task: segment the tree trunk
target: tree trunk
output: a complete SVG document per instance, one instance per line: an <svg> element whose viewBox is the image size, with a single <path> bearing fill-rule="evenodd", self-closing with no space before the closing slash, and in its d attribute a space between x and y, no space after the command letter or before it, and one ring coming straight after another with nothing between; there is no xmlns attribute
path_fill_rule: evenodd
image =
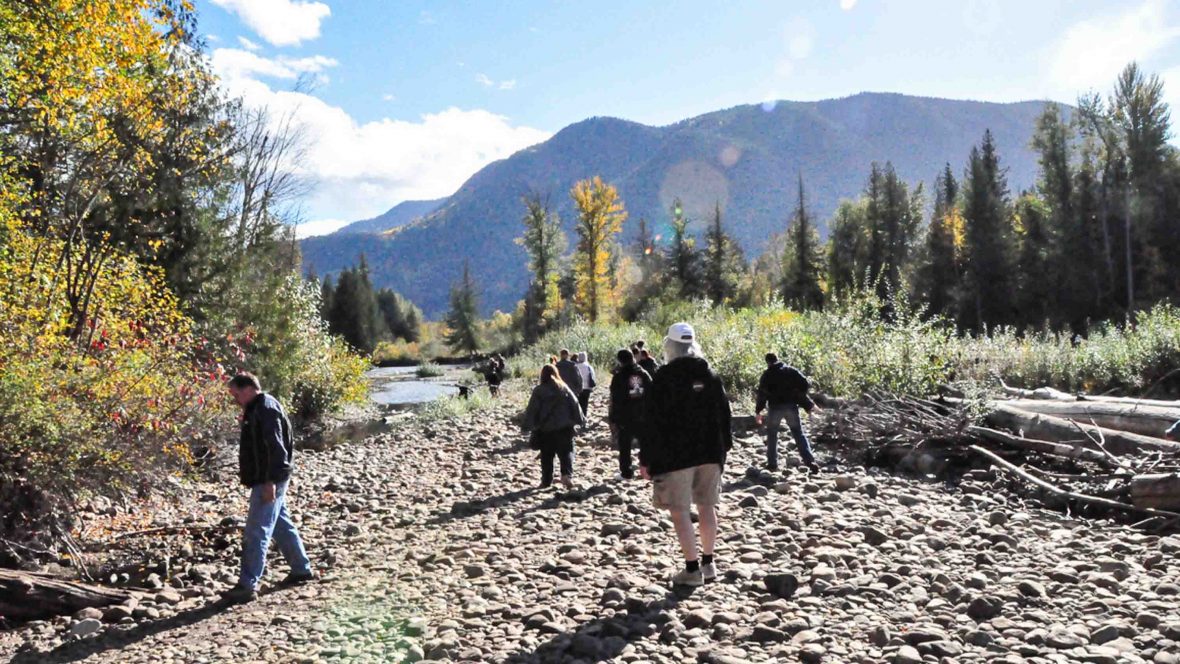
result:
<svg viewBox="0 0 1180 664"><path fill-rule="evenodd" d="M1103 453L1079 444L1033 440L1012 435L1004 432L977 426L970 426L967 431L993 442L1012 448L1036 452L1060 458L1084 460L1094 462L1108 468L1116 469L1120 467L1117 463Z"/></svg>
<svg viewBox="0 0 1180 664"><path fill-rule="evenodd" d="M1165 431L1175 422L1180 419L1180 407L1163 407L1099 401L1074 401L1070 402L1056 401L1015 400L998 403L998 405L1016 408L1024 411L1075 420L1083 423L1091 423L1101 427L1158 438L1162 438Z"/></svg>
<svg viewBox="0 0 1180 664"><path fill-rule="evenodd" d="M1130 488L1132 501L1137 507L1146 508L1175 510L1180 509L1180 474L1158 474L1137 476L1131 480Z"/></svg>
<svg viewBox="0 0 1180 664"><path fill-rule="evenodd" d="M1056 442L1080 441L1083 446L1093 449L1101 449L1096 441L1103 441L1103 445L1111 454L1124 455L1144 451L1180 452L1180 444L1148 436L1098 427L1057 417L1035 413L1004 405L999 405L985 418L992 427L1023 432L1023 437Z"/></svg>
<svg viewBox="0 0 1180 664"><path fill-rule="evenodd" d="M32 620L60 615L69 615L88 607L99 607L122 603L130 599L133 595L128 591L60 579L49 575L11 570L0 569L0 617L16 621Z"/></svg>

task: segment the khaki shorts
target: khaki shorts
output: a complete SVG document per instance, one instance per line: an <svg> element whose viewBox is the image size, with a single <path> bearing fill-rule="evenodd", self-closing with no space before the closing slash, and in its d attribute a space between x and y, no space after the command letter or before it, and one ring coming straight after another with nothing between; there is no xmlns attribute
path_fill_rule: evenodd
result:
<svg viewBox="0 0 1180 664"><path fill-rule="evenodd" d="M702 505L715 505L719 504L722 473L720 464L706 464L653 476L653 504L659 509L688 509L691 504Z"/></svg>

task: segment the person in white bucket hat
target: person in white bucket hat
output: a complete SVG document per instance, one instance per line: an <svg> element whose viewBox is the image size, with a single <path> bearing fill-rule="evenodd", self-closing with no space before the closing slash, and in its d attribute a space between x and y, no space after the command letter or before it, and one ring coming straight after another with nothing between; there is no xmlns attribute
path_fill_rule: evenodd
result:
<svg viewBox="0 0 1180 664"><path fill-rule="evenodd" d="M731 409L723 384L704 357L692 326L687 323L676 323L670 327L664 342L665 365L655 375L648 398L647 435L640 450L641 475L653 481L653 504L669 511L685 561L685 567L672 578L673 585L699 586L717 576L714 552L717 530L716 506L719 502L722 472L727 453L732 448ZM700 528L700 558L691 513L692 505L697 506Z"/></svg>

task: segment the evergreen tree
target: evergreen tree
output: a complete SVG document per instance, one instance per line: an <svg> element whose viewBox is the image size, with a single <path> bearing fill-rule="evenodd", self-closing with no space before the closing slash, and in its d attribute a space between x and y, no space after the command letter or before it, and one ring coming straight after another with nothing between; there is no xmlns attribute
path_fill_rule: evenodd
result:
<svg viewBox="0 0 1180 664"><path fill-rule="evenodd" d="M1026 194L1017 200L1014 216L1018 254L1016 280L1016 301L1019 318L1018 323L1027 328L1042 325L1049 321L1053 309L1056 294L1055 284L1052 278L1052 248L1057 244L1048 222L1049 210L1046 204L1034 195Z"/></svg>
<svg viewBox="0 0 1180 664"><path fill-rule="evenodd" d="M868 244L866 214L867 210L866 200L862 198L856 201L841 201L829 225L829 237L827 249L827 262L829 294L838 297L852 292L864 277L867 264Z"/></svg>
<svg viewBox="0 0 1180 664"><path fill-rule="evenodd" d="M559 285L561 257L567 247L567 239L561 228L558 216L538 194L530 194L524 198L526 213L524 218L525 232L516 242L525 248L529 258L528 266L532 277L524 302L523 336L526 342L533 343L558 320L563 303Z"/></svg>
<svg viewBox="0 0 1180 664"><path fill-rule="evenodd" d="M667 252L666 262L671 271L677 293L680 298L689 299L701 296L703 292L703 284L699 254L696 249L696 241L688 229L691 221L685 216L680 198L675 198L670 210L672 218L670 226L672 235Z"/></svg>
<svg viewBox="0 0 1180 664"><path fill-rule="evenodd" d="M874 163L871 170L867 193L866 221L869 235L868 258L869 273L882 297L897 290L902 285L902 276L910 265L913 249L921 223L921 187L911 196L906 185L897 175L891 163L887 162L883 168Z"/></svg>
<svg viewBox="0 0 1180 664"><path fill-rule="evenodd" d="M320 316L324 321L328 321L333 306L334 288L331 276L325 276L321 282L320 287L321 294L320 303Z"/></svg>
<svg viewBox="0 0 1180 664"><path fill-rule="evenodd" d="M574 262L575 302L579 312L591 321L612 317L619 305L620 290L617 269L617 236L627 215L615 187L606 184L596 175L593 179L577 182L570 193L580 216L577 223L578 241Z"/></svg>
<svg viewBox="0 0 1180 664"><path fill-rule="evenodd" d="M480 349L478 304L475 284L470 274L469 263L465 260L461 281L452 287L450 295L450 310L445 319L448 330L445 338L448 346L454 351L472 355Z"/></svg>
<svg viewBox="0 0 1180 664"><path fill-rule="evenodd" d="M383 288L376 292L377 304L385 327L392 339L400 339L410 342L417 342L420 337L421 313L416 306L391 289Z"/></svg>
<svg viewBox="0 0 1180 664"><path fill-rule="evenodd" d="M1013 318L1012 239L1012 228L1005 174L1001 169L990 129L984 135L981 145L972 149L964 180L965 268L964 301L960 306L966 328L976 332L982 331L988 325L999 325L1011 323Z"/></svg>
<svg viewBox="0 0 1180 664"><path fill-rule="evenodd" d="M705 254L706 263L705 276L705 291L715 306L728 302L736 295L739 283L744 272L744 260L740 246L724 232L719 200L715 205L715 210L712 222L706 235L707 244Z"/></svg>
<svg viewBox="0 0 1180 664"><path fill-rule="evenodd" d="M787 231L786 254L784 258L783 293L785 304L803 310L822 308L824 299L822 284L823 255L818 233L806 206L803 180L801 175L798 180L798 198L796 210Z"/></svg>
<svg viewBox="0 0 1180 664"><path fill-rule="evenodd" d="M963 219L958 207L958 185L950 166L946 164L942 173L937 177L935 187L935 200L931 220L927 230L921 265L917 273L916 286L919 301L924 301L930 314L947 316L953 320L958 318L956 307L958 289L962 276Z"/></svg>

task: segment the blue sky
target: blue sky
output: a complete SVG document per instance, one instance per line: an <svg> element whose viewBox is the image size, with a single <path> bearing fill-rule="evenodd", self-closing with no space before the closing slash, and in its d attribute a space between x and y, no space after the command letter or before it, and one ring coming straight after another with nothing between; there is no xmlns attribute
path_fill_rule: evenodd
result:
<svg viewBox="0 0 1180 664"><path fill-rule="evenodd" d="M532 2L507 0L464 3L362 0L199 0L200 23L212 61L231 93L281 114L292 114L307 128L308 152L300 164L314 188L303 204L304 233L329 231L340 223L376 215L404 199L445 197L483 165L544 139L564 126L590 116L610 115L652 124L665 124L719 108L774 99L809 100L844 96L867 90L995 101L1046 99L1070 102L1087 89L1108 90L1119 69L1132 58L1164 78L1171 98L1180 105L1180 3L1169 0L832 0L759 2ZM297 79L313 85L295 91Z"/></svg>

